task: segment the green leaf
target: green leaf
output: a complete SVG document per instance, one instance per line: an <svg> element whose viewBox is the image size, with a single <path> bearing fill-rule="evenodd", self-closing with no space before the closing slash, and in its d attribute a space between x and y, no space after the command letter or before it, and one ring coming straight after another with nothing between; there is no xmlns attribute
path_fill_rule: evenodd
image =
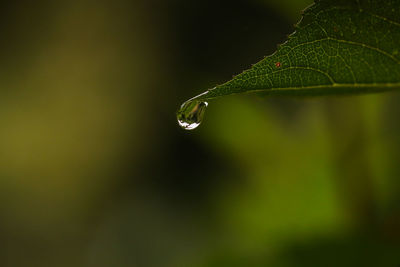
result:
<svg viewBox="0 0 400 267"><path fill-rule="evenodd" d="M217 86L191 100L203 101L232 94L253 93L265 95L321 95L378 92L400 89L400 0L319 0L304 11L302 19L296 26L295 32L289 36L287 41L278 47L277 51L256 64L250 69L237 76L227 83Z"/></svg>

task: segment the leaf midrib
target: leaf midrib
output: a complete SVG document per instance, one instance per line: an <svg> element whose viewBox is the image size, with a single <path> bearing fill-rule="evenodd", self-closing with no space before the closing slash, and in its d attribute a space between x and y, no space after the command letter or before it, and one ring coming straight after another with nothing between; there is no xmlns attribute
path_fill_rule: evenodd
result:
<svg viewBox="0 0 400 267"><path fill-rule="evenodd" d="M325 85L308 86L300 87L277 87L269 89L262 88L256 89L251 89L244 92L240 92L230 93L229 95L245 94L270 93L277 93L281 92L283 93L289 91L304 91L316 89L337 88L354 88L375 89L382 88L382 92L391 90L395 88L400 88L400 82L398 83L355 83L357 84L351 83L337 83ZM210 97L206 97L206 93L210 92L210 93L214 90L210 88L210 90L198 96L193 98L199 100L210 100L216 98L212 96ZM341 94L336 92L339 96Z"/></svg>

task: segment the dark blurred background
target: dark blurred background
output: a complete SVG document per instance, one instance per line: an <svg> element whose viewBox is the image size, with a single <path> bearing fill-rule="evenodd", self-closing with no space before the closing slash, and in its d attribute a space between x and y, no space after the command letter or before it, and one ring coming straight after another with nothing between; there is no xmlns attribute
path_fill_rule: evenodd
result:
<svg viewBox="0 0 400 267"><path fill-rule="evenodd" d="M175 112L183 101L229 79L273 52L278 44L284 41L310 0L187 1L183 0L101 1L2 1L0 20L0 266L263 266L400 266L400 129L396 120L400 114L398 93L332 98L258 98L249 96L229 97L210 103L203 125L193 132L184 132L176 123Z"/></svg>

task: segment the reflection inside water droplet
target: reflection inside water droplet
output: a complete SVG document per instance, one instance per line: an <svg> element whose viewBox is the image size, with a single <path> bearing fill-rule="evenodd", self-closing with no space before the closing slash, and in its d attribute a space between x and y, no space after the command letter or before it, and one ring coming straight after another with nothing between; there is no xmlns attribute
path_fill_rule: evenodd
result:
<svg viewBox="0 0 400 267"><path fill-rule="evenodd" d="M183 129L188 130L192 130L198 127L201 123L203 119L205 111L209 103L205 102L197 101L193 100L189 100L183 104L177 113L177 119L179 124Z"/></svg>

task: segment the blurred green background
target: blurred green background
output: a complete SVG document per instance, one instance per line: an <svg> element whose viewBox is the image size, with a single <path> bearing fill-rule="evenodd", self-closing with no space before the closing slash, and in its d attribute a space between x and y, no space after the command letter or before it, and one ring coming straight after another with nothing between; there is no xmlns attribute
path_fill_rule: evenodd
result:
<svg viewBox="0 0 400 267"><path fill-rule="evenodd" d="M126 0L102 1L25 1L4 1L1 7L0 96L0 266L294 266L400 266L400 127L396 121L400 114L400 93L390 93L361 96L322 98L283 98L229 97L211 103L203 123L195 132L184 132L176 123L175 112L183 101L229 79L271 53L293 30L293 25L300 17L300 11L312 2L288 0L197 1L171 0L130 1Z"/></svg>

